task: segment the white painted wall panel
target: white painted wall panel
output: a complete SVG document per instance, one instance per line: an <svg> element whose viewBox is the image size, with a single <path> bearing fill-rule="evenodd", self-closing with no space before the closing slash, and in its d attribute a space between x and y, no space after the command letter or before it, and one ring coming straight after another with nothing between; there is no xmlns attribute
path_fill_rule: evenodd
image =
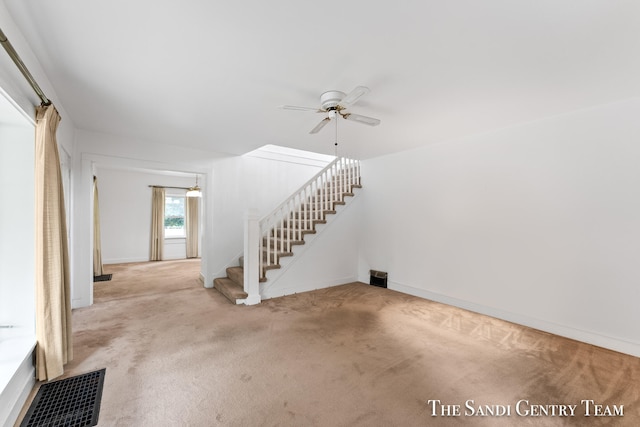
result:
<svg viewBox="0 0 640 427"><path fill-rule="evenodd" d="M149 261L150 250L151 210L151 189L149 185L188 187L195 184L195 178L177 177L151 173L103 168L98 168L98 177L103 264ZM184 239L166 239L165 244L165 259L178 259L186 256Z"/></svg>
<svg viewBox="0 0 640 427"><path fill-rule="evenodd" d="M25 122L25 127L0 125L0 325L13 325L18 327L22 334L31 335L35 333L34 315L35 311L35 280L34 271L35 254L34 155L34 128Z"/></svg>
<svg viewBox="0 0 640 427"><path fill-rule="evenodd" d="M35 382L32 352L36 342L35 330L35 219L34 160L35 156L34 143L34 127L25 120L23 125L14 125L10 126L0 123L0 425L13 425L22 406Z"/></svg>
<svg viewBox="0 0 640 427"><path fill-rule="evenodd" d="M360 275L364 281L370 268L389 272L390 287L436 299L640 356L640 311L636 308L640 297L640 268L640 200L638 193L640 154L640 100L634 99L457 141L430 146L363 162L364 191Z"/></svg>

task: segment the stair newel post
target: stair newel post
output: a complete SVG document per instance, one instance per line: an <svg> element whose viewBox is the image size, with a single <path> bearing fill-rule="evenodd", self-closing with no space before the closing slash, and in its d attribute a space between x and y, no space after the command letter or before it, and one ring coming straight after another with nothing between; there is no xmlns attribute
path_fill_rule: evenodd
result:
<svg viewBox="0 0 640 427"><path fill-rule="evenodd" d="M261 299L259 291L259 280L261 272L260 263L260 243L262 239L258 214L256 209L251 209L246 212L245 219L244 246L244 290L248 295L244 302L247 305L252 305L260 303Z"/></svg>

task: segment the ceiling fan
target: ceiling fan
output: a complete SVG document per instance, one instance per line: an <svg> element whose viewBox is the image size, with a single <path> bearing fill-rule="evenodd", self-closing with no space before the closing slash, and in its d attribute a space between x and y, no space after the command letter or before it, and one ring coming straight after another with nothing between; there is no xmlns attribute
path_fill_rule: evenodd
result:
<svg viewBox="0 0 640 427"><path fill-rule="evenodd" d="M328 115L309 132L312 134L318 133L329 121L340 116L345 119L372 126L379 125L381 120L374 118L347 112L345 110L355 103L363 96L370 92L369 88L362 86L358 86L347 94L343 92L335 90L324 92L320 97L321 108L284 105L280 108L292 110L311 111L326 114Z"/></svg>

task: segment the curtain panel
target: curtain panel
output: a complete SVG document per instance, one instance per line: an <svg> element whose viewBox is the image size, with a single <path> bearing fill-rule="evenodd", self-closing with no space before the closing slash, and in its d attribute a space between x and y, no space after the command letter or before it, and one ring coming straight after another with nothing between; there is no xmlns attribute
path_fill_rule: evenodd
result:
<svg viewBox="0 0 640 427"><path fill-rule="evenodd" d="M199 241L199 197L186 197L185 227L186 229L186 258L195 258L199 257L198 249Z"/></svg>
<svg viewBox="0 0 640 427"><path fill-rule="evenodd" d="M100 225L99 202L98 192L97 177L93 176L93 181L93 251L93 273L94 277L101 276L104 274L101 253L101 238Z"/></svg>
<svg viewBox="0 0 640 427"><path fill-rule="evenodd" d="M151 244L150 261L158 261L163 259L164 235L164 215L165 193L164 188L153 187L152 190L152 210L151 233Z"/></svg>
<svg viewBox="0 0 640 427"><path fill-rule="evenodd" d="M63 374L65 364L73 359L68 246L65 213L64 195L56 136L57 129L61 118L53 105L36 107L35 153L36 259L36 335L37 339L36 362L36 375L39 381L51 380Z"/></svg>

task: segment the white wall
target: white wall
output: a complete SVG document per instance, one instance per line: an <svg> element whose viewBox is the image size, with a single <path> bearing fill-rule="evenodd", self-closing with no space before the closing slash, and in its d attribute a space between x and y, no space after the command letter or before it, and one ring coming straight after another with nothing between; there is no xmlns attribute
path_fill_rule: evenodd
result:
<svg viewBox="0 0 640 427"><path fill-rule="evenodd" d="M638 195L640 152L640 99L627 101L536 122L454 142L441 144L365 161L362 168L364 181L360 279L367 280L369 268L388 272L391 288L464 307L562 335L640 356L640 269L640 199Z"/></svg>
<svg viewBox="0 0 640 427"><path fill-rule="evenodd" d="M31 354L36 342L35 331L35 264L34 146L34 127L25 118L23 125L8 125L1 123L6 117L0 117L0 377L0 425L12 425L35 380Z"/></svg>
<svg viewBox="0 0 640 427"><path fill-rule="evenodd" d="M152 190L149 185L188 187L195 185L195 175L191 178L147 172L122 170L97 167L103 264L108 264L149 261L150 251L151 209L151 200ZM181 239L165 239L164 260L186 258L185 238ZM185 195L185 190L177 190L176 194ZM173 190L166 188L167 196Z"/></svg>
<svg viewBox="0 0 640 427"><path fill-rule="evenodd" d="M31 333L35 332L34 315L35 311L34 270L35 237L34 230L34 142L34 128L25 121L24 127L0 125L0 275L0 325L12 324L21 326Z"/></svg>

